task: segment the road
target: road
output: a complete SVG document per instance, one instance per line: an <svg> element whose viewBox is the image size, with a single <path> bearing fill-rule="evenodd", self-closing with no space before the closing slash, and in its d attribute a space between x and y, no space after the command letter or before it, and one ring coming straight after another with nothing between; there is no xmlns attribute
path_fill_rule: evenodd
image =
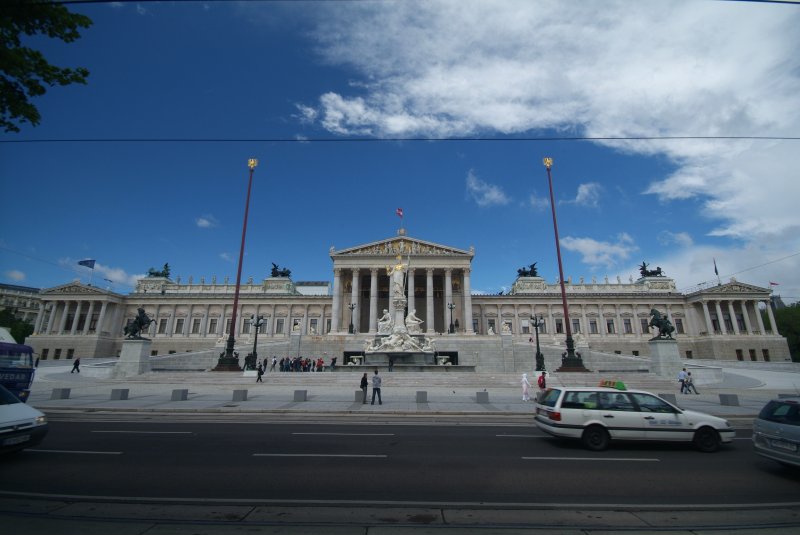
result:
<svg viewBox="0 0 800 535"><path fill-rule="evenodd" d="M564 504L585 505L634 504L648 505L785 503L800 498L800 474L753 455L748 430L739 429L734 443L713 454L703 454L687 446L656 444L622 444L600 453L586 451L577 444L548 438L532 426L418 424L396 425L309 422L241 421L220 416L220 421L190 421L177 416L167 419L95 420L80 418L51 421L51 431L40 447L0 460L0 492L135 498L181 498L189 503L222 500L291 504L295 503L480 504Z"/></svg>

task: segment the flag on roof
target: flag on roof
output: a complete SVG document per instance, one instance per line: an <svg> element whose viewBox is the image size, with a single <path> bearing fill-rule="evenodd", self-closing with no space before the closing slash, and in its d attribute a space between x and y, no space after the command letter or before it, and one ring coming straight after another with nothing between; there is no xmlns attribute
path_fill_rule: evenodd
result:
<svg viewBox="0 0 800 535"><path fill-rule="evenodd" d="M94 269L95 264L96 260L92 259L87 259L89 260L83 260L78 262L78 265L89 267L90 269Z"/></svg>
<svg viewBox="0 0 800 535"><path fill-rule="evenodd" d="M403 209L401 208L397 208L396 210L396 214L401 218L403 218Z"/></svg>
<svg viewBox="0 0 800 535"><path fill-rule="evenodd" d="M713 259L715 275L719 276L717 267L715 259Z"/></svg>

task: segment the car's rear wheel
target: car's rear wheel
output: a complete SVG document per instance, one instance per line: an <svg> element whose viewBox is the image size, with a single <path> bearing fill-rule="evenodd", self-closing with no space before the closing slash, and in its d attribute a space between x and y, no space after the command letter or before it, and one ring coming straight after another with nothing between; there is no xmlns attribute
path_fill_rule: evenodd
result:
<svg viewBox="0 0 800 535"><path fill-rule="evenodd" d="M610 441L610 437L607 431L602 427L598 425L593 425L584 430L581 440L585 447L593 451L602 451L608 448Z"/></svg>
<svg viewBox="0 0 800 535"><path fill-rule="evenodd" d="M715 429L708 427L702 427L695 432L693 441L696 448L703 452L709 453L717 451L720 447L721 441L719 434Z"/></svg>

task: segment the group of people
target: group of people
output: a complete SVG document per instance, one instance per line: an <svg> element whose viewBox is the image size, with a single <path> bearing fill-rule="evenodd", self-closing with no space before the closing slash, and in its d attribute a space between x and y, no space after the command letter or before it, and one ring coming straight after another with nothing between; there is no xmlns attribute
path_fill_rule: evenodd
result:
<svg viewBox="0 0 800 535"><path fill-rule="evenodd" d="M257 368L257 378L256 382L263 382L262 377L267 370L272 371L276 371L276 367L279 372L320 372L324 371L326 366L322 357L316 359L299 356L297 357L284 357L279 360L276 356L272 356L271 359L265 358L263 362L259 362ZM333 357L329 367L333 370L336 366L337 357Z"/></svg>
<svg viewBox="0 0 800 535"><path fill-rule="evenodd" d="M531 386L527 376L527 373L523 373L521 381L522 387L522 401L530 401L530 394L529 390ZM546 381L546 372L542 371L540 376L537 379L537 385L539 389L539 393L543 392L547 388Z"/></svg>
<svg viewBox="0 0 800 535"><path fill-rule="evenodd" d="M378 399L379 405L382 405L381 389L382 379L379 375L378 369L375 369L372 379L372 385L373 389L372 394L372 400L371 404L375 405L376 395ZM360 387L363 393L362 403L366 405L368 388L369 384L368 375L365 371L360 382Z"/></svg>
<svg viewBox="0 0 800 535"><path fill-rule="evenodd" d="M694 384L692 379L691 372L687 372L685 367L678 374L678 380L680 384L680 393L687 394L691 393L693 389L695 394L699 394Z"/></svg>

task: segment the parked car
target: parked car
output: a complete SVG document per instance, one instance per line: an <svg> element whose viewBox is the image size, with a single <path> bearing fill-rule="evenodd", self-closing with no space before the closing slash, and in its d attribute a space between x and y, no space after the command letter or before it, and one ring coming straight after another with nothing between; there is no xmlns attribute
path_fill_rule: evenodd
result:
<svg viewBox="0 0 800 535"><path fill-rule="evenodd" d="M709 452L717 451L722 443L731 443L736 433L725 419L694 411L682 409L649 392L636 390L629 390L621 383L614 383L617 388L603 387L559 387L547 389L536 403L535 423L541 430L555 437L579 439L590 450L601 451L607 448L611 441L624 440L645 441L684 442L693 443L700 451Z"/></svg>
<svg viewBox="0 0 800 535"><path fill-rule="evenodd" d="M789 466L800 467L800 396L791 398L775 399L768 402L754 421L752 438L755 451L757 454Z"/></svg>
<svg viewBox="0 0 800 535"><path fill-rule="evenodd" d="M0 385L0 453L4 453L19 450L39 444L48 432L48 425L46 416L40 411L21 401L6 388Z"/></svg>

